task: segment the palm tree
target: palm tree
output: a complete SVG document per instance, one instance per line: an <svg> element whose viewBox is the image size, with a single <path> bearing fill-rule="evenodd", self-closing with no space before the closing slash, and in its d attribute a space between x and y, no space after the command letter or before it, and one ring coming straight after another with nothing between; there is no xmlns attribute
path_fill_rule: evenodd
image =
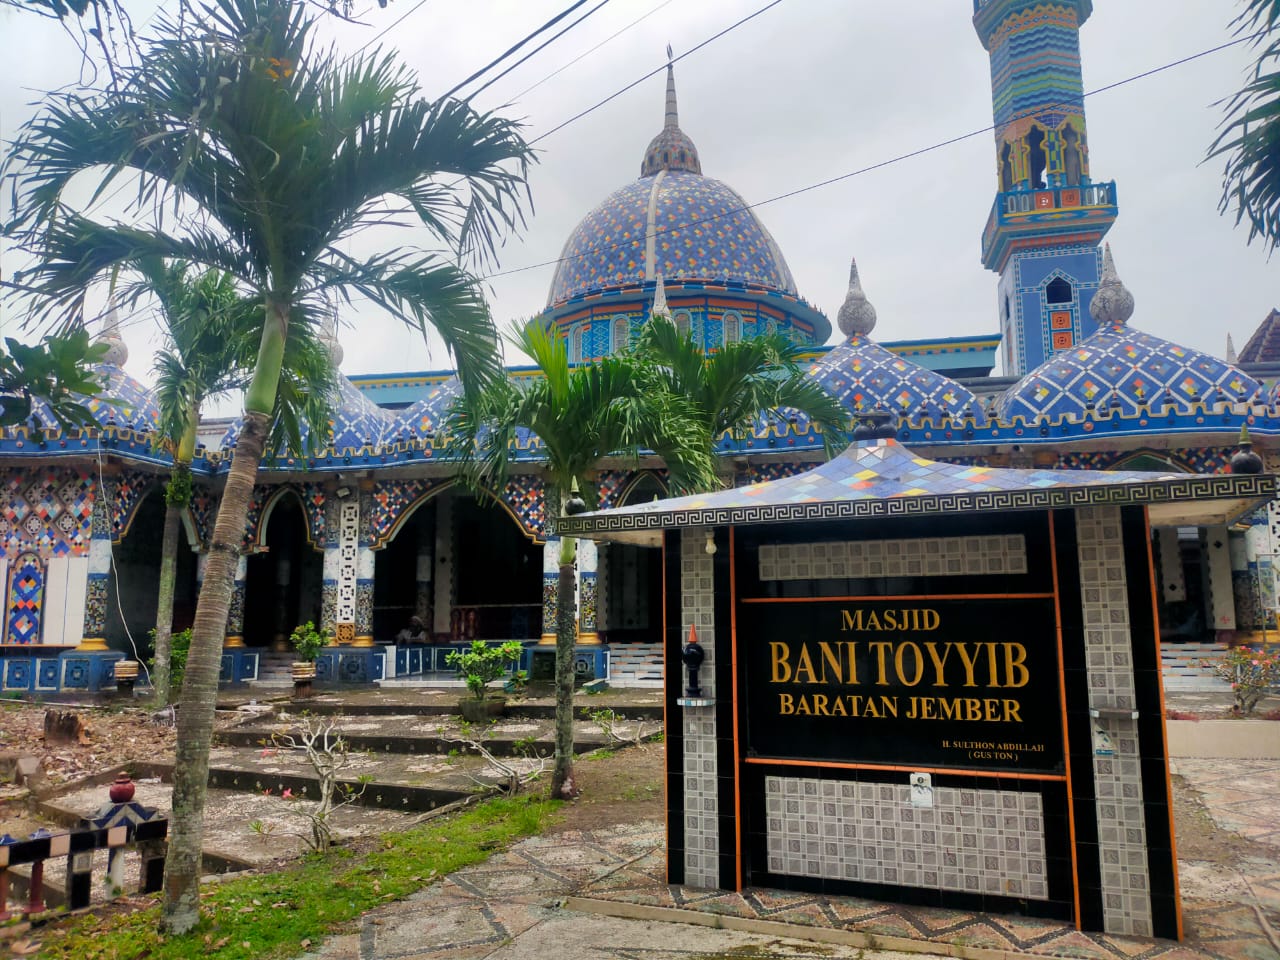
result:
<svg viewBox="0 0 1280 960"><path fill-rule="evenodd" d="M631 351L649 367L657 380L670 392L688 399L703 427L710 455L715 439L726 433L740 440L760 417L781 421L798 411L821 429L828 456L834 454L846 437L849 415L842 405L802 372L798 364L799 348L789 339L777 333L725 344L712 353L704 352L666 316L656 313L642 328Z"/></svg>
<svg viewBox="0 0 1280 960"><path fill-rule="evenodd" d="M259 344L245 397L245 412L215 526L196 614L178 721L172 825L166 869L163 926L170 933L185 933L197 923L203 811L221 645L238 551L276 400L289 327L307 323L329 293L349 301L356 294L416 329L434 328L452 355L468 390L500 372L493 325L476 280L462 261L491 259L499 234L520 222L530 150L515 123L454 100L424 101L414 75L380 50L343 60L311 40L316 13L299 0L212 0L180 24L165 18L137 66L126 68L118 86L99 94L59 93L20 132L8 159L17 197L11 231L39 261L19 284L53 319L73 317L86 285L118 265L152 255L224 270L261 301ZM77 173L104 170L99 192L124 169L137 176L136 207L153 215L153 226L100 223L67 207L63 193ZM418 223L452 250L443 255L403 246L362 258L343 250L343 241L366 226Z"/></svg>
<svg viewBox="0 0 1280 960"><path fill-rule="evenodd" d="M645 447L663 457L675 488L696 489L714 483L714 466L708 441L684 399L655 388L643 365L628 356L614 356L571 368L565 343L539 325L530 324L511 343L531 358L541 375L518 386L508 380L498 380L476 398L461 397L451 412L449 427L459 455L467 457L468 478L473 486L501 486L505 481L517 429L524 428L536 434L546 463L548 513L555 509L563 516L566 504L578 489L593 491L592 476L603 457L620 454L636 455ZM552 797L568 798L577 794L573 776L573 650L577 632L574 604L576 538L561 539L557 588L555 757L550 789Z"/></svg>
<svg viewBox="0 0 1280 960"><path fill-rule="evenodd" d="M77 326L61 336L50 336L36 344L24 344L12 338L5 338L5 348L0 351L0 428L36 421L43 427L62 426L83 427L97 424L93 414L82 401L99 393L103 384L92 368L107 352L107 344L93 344L83 327ZM46 417L53 422L43 422Z"/></svg>
<svg viewBox="0 0 1280 960"><path fill-rule="evenodd" d="M1237 223L1247 220L1249 224L1248 243L1259 236L1271 251L1280 245L1280 34L1275 30L1280 23L1280 0L1246 0L1245 11L1234 21L1238 34L1253 35L1252 43L1261 48L1249 81L1239 92L1224 101L1227 109L1221 132L1209 150L1209 157L1226 155L1220 211L1224 212L1235 206Z"/></svg>
<svg viewBox="0 0 1280 960"><path fill-rule="evenodd" d="M194 459L201 408L205 402L245 386L256 357L261 308L257 301L244 297L230 274L212 269L194 276L189 262L146 259L134 265L139 280L125 288L125 303L149 295L157 302L166 346L155 354L156 385L154 395L161 415L156 444L172 456L174 465L167 485L155 634L155 667L151 678L157 702L169 703L171 638L180 520L192 494L191 464ZM304 454L303 436L312 442L324 437L331 414L333 371L327 346L312 335L312 326L302 325L287 339L269 449Z"/></svg>

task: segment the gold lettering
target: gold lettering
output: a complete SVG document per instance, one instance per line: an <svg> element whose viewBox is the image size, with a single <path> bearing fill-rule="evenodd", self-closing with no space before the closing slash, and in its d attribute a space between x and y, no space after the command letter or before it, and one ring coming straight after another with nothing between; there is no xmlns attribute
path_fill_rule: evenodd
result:
<svg viewBox="0 0 1280 960"><path fill-rule="evenodd" d="M810 656L806 645L801 643L792 682L814 684L818 683ZM808 676L808 680L802 680L802 673Z"/></svg>
<svg viewBox="0 0 1280 960"><path fill-rule="evenodd" d="M789 648L785 643L777 642L770 642L771 656L771 683L783 683L788 682L791 676L791 670L789 664Z"/></svg>
<svg viewBox="0 0 1280 960"><path fill-rule="evenodd" d="M814 714L820 716L829 716L828 707L828 697L823 694L813 694L813 704Z"/></svg>
<svg viewBox="0 0 1280 960"><path fill-rule="evenodd" d="M922 698L921 707L921 719L939 719L938 714L933 710L937 701L935 697Z"/></svg>
<svg viewBox="0 0 1280 960"><path fill-rule="evenodd" d="M869 697L866 700L866 710L863 714L864 717L876 718L877 719L881 718L881 713L877 710L873 699Z"/></svg>
<svg viewBox="0 0 1280 960"><path fill-rule="evenodd" d="M861 619L861 611L856 611L856 615L847 609L841 610L841 632L847 632L851 630L857 631L861 630L860 617Z"/></svg>
<svg viewBox="0 0 1280 960"><path fill-rule="evenodd" d="M975 698L964 698L965 714L964 719L967 721L976 721L981 719L981 704L979 700Z"/></svg>
<svg viewBox="0 0 1280 960"><path fill-rule="evenodd" d="M888 685L886 666L886 650L892 646L891 642L883 641L872 642L868 645L875 653L877 657L878 671L878 678L875 685Z"/></svg>
<svg viewBox="0 0 1280 960"><path fill-rule="evenodd" d="M1029 672L1025 666L1026 654L1026 647L1020 643L1005 643L1006 687L1023 687L1029 682ZM1015 659L1015 649L1018 655Z"/></svg>
<svg viewBox="0 0 1280 960"><path fill-rule="evenodd" d="M892 610L883 611L882 629L889 631L894 631L905 628L905 623L901 628L898 621L896 612Z"/></svg>
<svg viewBox="0 0 1280 960"><path fill-rule="evenodd" d="M940 625L940 615L936 610L930 609L924 609L919 612L922 614L922 624L916 628L922 631L932 631L937 629Z"/></svg>
<svg viewBox="0 0 1280 960"><path fill-rule="evenodd" d="M944 677L944 670L946 661L951 649L952 644L947 644L941 657L937 654L937 643L932 641L924 644L934 666L936 678L934 686L939 687L947 687Z"/></svg>
<svg viewBox="0 0 1280 960"><path fill-rule="evenodd" d="M799 695L795 711L796 715L801 715L805 716L812 715L807 696Z"/></svg>
<svg viewBox="0 0 1280 960"><path fill-rule="evenodd" d="M845 642L834 644L823 641L818 644L822 660L821 683L847 683L853 685L857 684L855 655L857 642ZM828 664L834 673L834 680L828 680L827 669ZM847 659L842 659L840 648L844 648Z"/></svg>
<svg viewBox="0 0 1280 960"><path fill-rule="evenodd" d="M832 699L831 708L831 716L847 717L848 713L845 707L843 698L837 696Z"/></svg>
<svg viewBox="0 0 1280 960"><path fill-rule="evenodd" d="M988 642L984 644L987 648L988 653L989 681L989 686L993 688L1000 688L998 672L998 665L996 655L996 643L992 642Z"/></svg>
<svg viewBox="0 0 1280 960"><path fill-rule="evenodd" d="M1000 717L998 709L1000 707L1001 701L995 698L987 698L983 700L984 710L984 715L983 719L987 721L998 721Z"/></svg>
<svg viewBox="0 0 1280 960"><path fill-rule="evenodd" d="M1020 705L1018 701L1009 699L1003 700L1004 708L1004 722L1022 722L1020 715Z"/></svg>
<svg viewBox="0 0 1280 960"><path fill-rule="evenodd" d="M918 645L913 642L907 641L898 645L895 651L894 663L897 676L900 683L907 686L915 686L920 682L924 669L924 662ZM904 654L909 648L914 658L915 672L913 679L908 679L904 667Z"/></svg>
<svg viewBox="0 0 1280 960"><path fill-rule="evenodd" d="M871 631L880 631L884 630L879 619L874 611L866 611L866 623L864 629Z"/></svg>
<svg viewBox="0 0 1280 960"><path fill-rule="evenodd" d="M794 713L794 700L792 694L786 693L779 693L779 715L790 715Z"/></svg>
<svg viewBox="0 0 1280 960"><path fill-rule="evenodd" d="M974 678L974 671L977 661L977 653L971 658L968 653L966 643L961 642L953 644L948 643L948 648L953 646L957 648L962 661L966 677L965 683L963 685L967 687L973 687L977 685Z"/></svg>
<svg viewBox="0 0 1280 960"><path fill-rule="evenodd" d="M882 709L886 715L896 718L898 715L898 697L882 696L880 697Z"/></svg>
<svg viewBox="0 0 1280 960"><path fill-rule="evenodd" d="M958 699L950 698L945 698L941 700L941 719L948 720L956 720L961 719Z"/></svg>

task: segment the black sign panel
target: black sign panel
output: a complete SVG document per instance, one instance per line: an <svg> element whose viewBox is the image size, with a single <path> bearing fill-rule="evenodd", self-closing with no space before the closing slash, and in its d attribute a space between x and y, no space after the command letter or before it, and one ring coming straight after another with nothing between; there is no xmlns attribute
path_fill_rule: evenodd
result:
<svg viewBox="0 0 1280 960"><path fill-rule="evenodd" d="M1052 598L950 599L921 598L895 601L816 600L743 604L738 617L739 658L744 662L748 751L752 756L965 769L1054 772L1063 770L1062 728L1055 616Z"/></svg>

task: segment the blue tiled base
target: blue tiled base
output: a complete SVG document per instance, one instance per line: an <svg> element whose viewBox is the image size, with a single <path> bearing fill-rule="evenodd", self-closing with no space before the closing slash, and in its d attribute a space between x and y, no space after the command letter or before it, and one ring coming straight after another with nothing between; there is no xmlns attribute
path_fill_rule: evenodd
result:
<svg viewBox="0 0 1280 960"><path fill-rule="evenodd" d="M574 647L574 675L576 683L581 683L594 679L606 679L608 674L608 648L600 645ZM553 665L555 650L553 646L529 645L524 648L519 667L533 676L535 672L533 662L535 656L550 656Z"/></svg>
<svg viewBox="0 0 1280 960"><path fill-rule="evenodd" d="M61 678L61 686L63 690L80 690L92 692L115 688L114 663L126 657L121 651L90 652L74 650L62 653L59 657Z"/></svg>
<svg viewBox="0 0 1280 960"><path fill-rule="evenodd" d="M259 652L249 648L233 647L224 649L221 656L219 685L234 685L256 680L258 676Z"/></svg>
<svg viewBox="0 0 1280 960"><path fill-rule="evenodd" d="M351 647L329 647L322 650L316 661L316 681L323 683L369 683L383 679L387 653L380 647L355 648Z"/></svg>

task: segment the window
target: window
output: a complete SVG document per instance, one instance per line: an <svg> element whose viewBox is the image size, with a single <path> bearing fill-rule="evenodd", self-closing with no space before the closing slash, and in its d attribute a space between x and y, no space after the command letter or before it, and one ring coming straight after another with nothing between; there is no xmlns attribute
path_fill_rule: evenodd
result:
<svg viewBox="0 0 1280 960"><path fill-rule="evenodd" d="M1045 287L1046 302L1051 304L1070 303L1075 298L1070 282L1061 277L1056 277Z"/></svg>
<svg viewBox="0 0 1280 960"><path fill-rule="evenodd" d="M1030 185L1037 189L1042 189L1046 186L1045 173L1047 158L1044 148L1045 134L1041 128L1034 127L1028 136Z"/></svg>
<svg viewBox="0 0 1280 960"><path fill-rule="evenodd" d="M619 352L625 350L629 345L630 331L629 320L625 316L615 317L613 324L613 348L614 352Z"/></svg>
<svg viewBox="0 0 1280 960"><path fill-rule="evenodd" d="M1075 129L1068 126L1063 133L1062 137L1063 143L1064 173L1066 185L1080 185L1082 170L1082 152L1080 148L1080 137Z"/></svg>
<svg viewBox="0 0 1280 960"><path fill-rule="evenodd" d="M723 318L723 342L726 344L739 342L741 338L741 319L738 314L730 312L725 314Z"/></svg>
<svg viewBox="0 0 1280 960"><path fill-rule="evenodd" d="M678 332L681 337L690 337L691 320L689 313L683 311L676 314L674 318L675 324Z"/></svg>
<svg viewBox="0 0 1280 960"><path fill-rule="evenodd" d="M581 362L584 358L585 330L581 327L575 327L571 334L569 357L570 362Z"/></svg>

